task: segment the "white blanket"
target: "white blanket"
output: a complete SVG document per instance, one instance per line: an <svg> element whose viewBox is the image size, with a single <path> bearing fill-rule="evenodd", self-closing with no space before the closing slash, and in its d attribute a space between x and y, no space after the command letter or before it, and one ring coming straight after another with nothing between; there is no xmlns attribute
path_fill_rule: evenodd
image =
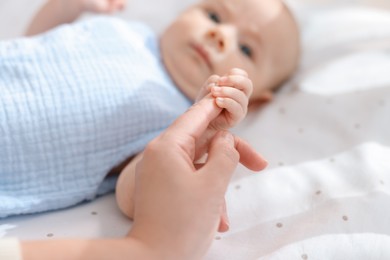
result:
<svg viewBox="0 0 390 260"><path fill-rule="evenodd" d="M242 167L238 168L227 194L228 211L231 219L231 231L218 235L206 259L390 259L390 156L390 11L371 8L356 2L373 2L375 7L389 5L388 0L362 1L316 1L290 0L295 12L300 15L303 43L303 59L300 69L269 105L249 117L234 131L247 140L268 159L271 166L260 174L253 174ZM131 224L120 215L111 196L70 210L26 218L16 218L0 222L0 234L25 238L60 237L102 237L123 235Z"/></svg>

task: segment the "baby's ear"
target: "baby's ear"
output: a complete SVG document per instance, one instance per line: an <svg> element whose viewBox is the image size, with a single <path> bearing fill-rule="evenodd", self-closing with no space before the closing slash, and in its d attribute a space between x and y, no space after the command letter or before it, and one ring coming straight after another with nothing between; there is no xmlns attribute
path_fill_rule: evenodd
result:
<svg viewBox="0 0 390 260"><path fill-rule="evenodd" d="M258 96L260 97L255 97L255 98L250 100L248 107L248 111L250 112L256 110L271 101L272 101L273 97L273 92L270 90L265 90Z"/></svg>

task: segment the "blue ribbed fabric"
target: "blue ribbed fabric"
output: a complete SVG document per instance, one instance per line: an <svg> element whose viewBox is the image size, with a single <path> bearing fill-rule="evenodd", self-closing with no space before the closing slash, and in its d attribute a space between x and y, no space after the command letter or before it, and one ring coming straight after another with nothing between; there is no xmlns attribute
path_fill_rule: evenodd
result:
<svg viewBox="0 0 390 260"><path fill-rule="evenodd" d="M103 16L59 27L47 33L34 37L0 42L0 217L58 209L73 205L114 189L115 181L105 182L104 177L111 168L128 157L142 151L146 144L170 124L173 120L190 106L190 101L177 90L164 68L160 57L157 38L151 30L140 23L128 22L115 18Z"/></svg>

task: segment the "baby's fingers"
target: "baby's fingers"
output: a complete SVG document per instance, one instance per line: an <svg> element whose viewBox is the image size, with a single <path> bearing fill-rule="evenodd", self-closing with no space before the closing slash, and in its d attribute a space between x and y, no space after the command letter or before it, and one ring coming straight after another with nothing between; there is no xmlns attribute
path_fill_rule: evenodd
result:
<svg viewBox="0 0 390 260"><path fill-rule="evenodd" d="M229 98L237 102L241 107L245 117L245 113L246 115L248 104L248 98L245 94L245 93L235 88L231 87L221 87L215 86L211 88L211 92L213 96L217 98L220 97L225 98Z"/></svg>
<svg viewBox="0 0 390 260"><path fill-rule="evenodd" d="M219 87L220 86L226 86L233 87L240 90L244 92L247 97L251 97L249 96L251 95L253 90L253 86L252 81L248 78L244 76L240 75L228 75L230 76L225 76L220 78L218 82Z"/></svg>
<svg viewBox="0 0 390 260"><path fill-rule="evenodd" d="M220 77L217 75L213 75L208 78L208 79L204 84L200 90L197 96L196 101L196 102L200 100L208 94L210 93L210 88L215 85L218 80Z"/></svg>
<svg viewBox="0 0 390 260"><path fill-rule="evenodd" d="M246 114L246 110L245 112L244 109L239 103L234 100L230 98L222 97L218 97L217 96L216 101L217 106L221 108L225 108L228 112L227 116L229 121L231 125L235 125L236 124L244 118Z"/></svg>
<svg viewBox="0 0 390 260"><path fill-rule="evenodd" d="M229 71L228 75L240 75L246 77L248 77L248 73L244 70L239 68L233 68Z"/></svg>

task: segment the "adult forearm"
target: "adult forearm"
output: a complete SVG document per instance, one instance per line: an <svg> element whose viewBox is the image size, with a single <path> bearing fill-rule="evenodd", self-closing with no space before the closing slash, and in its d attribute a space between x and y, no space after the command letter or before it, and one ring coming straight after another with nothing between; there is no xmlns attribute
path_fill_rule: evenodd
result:
<svg viewBox="0 0 390 260"><path fill-rule="evenodd" d="M63 260L92 259L98 260L103 259L159 259L161 255L156 251L148 247L143 243L135 239L128 237L130 238L95 240L82 239L76 240L65 240L27 241L21 242L21 245L23 260L46 260L59 259Z"/></svg>
<svg viewBox="0 0 390 260"><path fill-rule="evenodd" d="M64 23L70 23L77 19L82 13L82 9L80 6L80 1L70 0L49 0L38 12L33 19L27 29L25 35L30 36L42 33Z"/></svg>

